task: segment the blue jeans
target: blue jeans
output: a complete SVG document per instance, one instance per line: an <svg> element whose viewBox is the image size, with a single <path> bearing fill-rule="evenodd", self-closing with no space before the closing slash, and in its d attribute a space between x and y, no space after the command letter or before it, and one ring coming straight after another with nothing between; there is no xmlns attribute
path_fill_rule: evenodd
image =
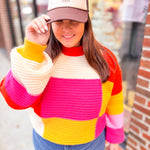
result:
<svg viewBox="0 0 150 150"><path fill-rule="evenodd" d="M33 130L33 142L35 150L104 150L105 146L105 129L101 134L101 135L94 140L88 143L79 145L61 145L53 143L44 139L39 135L37 134L35 130Z"/></svg>

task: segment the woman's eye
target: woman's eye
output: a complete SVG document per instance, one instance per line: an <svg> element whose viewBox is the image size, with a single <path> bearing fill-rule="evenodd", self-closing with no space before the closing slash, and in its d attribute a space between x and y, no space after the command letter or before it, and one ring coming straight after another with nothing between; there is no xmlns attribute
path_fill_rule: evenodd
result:
<svg viewBox="0 0 150 150"><path fill-rule="evenodd" d="M77 21L71 20L72 23L77 23Z"/></svg>
<svg viewBox="0 0 150 150"><path fill-rule="evenodd" d="M62 20L59 20L54 23L59 24L63 22Z"/></svg>
<svg viewBox="0 0 150 150"><path fill-rule="evenodd" d="M70 23L73 25L77 25L79 23L76 21L72 20Z"/></svg>

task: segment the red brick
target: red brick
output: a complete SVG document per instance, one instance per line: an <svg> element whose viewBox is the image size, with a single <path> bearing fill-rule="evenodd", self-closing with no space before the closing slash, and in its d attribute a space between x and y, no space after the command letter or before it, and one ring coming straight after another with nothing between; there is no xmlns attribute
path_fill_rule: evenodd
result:
<svg viewBox="0 0 150 150"><path fill-rule="evenodd" d="M139 128L135 127L135 125L130 124L130 129L131 129L138 134L140 133Z"/></svg>
<svg viewBox="0 0 150 150"><path fill-rule="evenodd" d="M141 145L140 146L140 150L148 150L145 148Z"/></svg>
<svg viewBox="0 0 150 150"><path fill-rule="evenodd" d="M144 100L146 99L142 97L137 95L136 93L135 97L135 101L141 104L145 105L146 100ZM138 80L139 80L139 79L138 78Z"/></svg>
<svg viewBox="0 0 150 150"><path fill-rule="evenodd" d="M150 98L150 92L144 89L137 87L136 88L136 92L141 94L149 98Z"/></svg>
<svg viewBox="0 0 150 150"><path fill-rule="evenodd" d="M144 50L143 51L142 56L148 58L150 58L150 51Z"/></svg>
<svg viewBox="0 0 150 150"><path fill-rule="evenodd" d="M146 117L145 122L149 124L150 124L150 119Z"/></svg>
<svg viewBox="0 0 150 150"><path fill-rule="evenodd" d="M146 24L150 24L150 15L147 16Z"/></svg>
<svg viewBox="0 0 150 150"><path fill-rule="evenodd" d="M146 141L138 135L133 133L131 130L129 133L132 138L137 140L139 142L137 143L142 143L144 146L146 143Z"/></svg>
<svg viewBox="0 0 150 150"><path fill-rule="evenodd" d="M133 145L137 146L137 142L135 140L130 137L128 137L128 141L130 141L130 143L135 144Z"/></svg>
<svg viewBox="0 0 150 150"><path fill-rule="evenodd" d="M149 5L148 12L150 12L150 2Z"/></svg>
<svg viewBox="0 0 150 150"><path fill-rule="evenodd" d="M150 106L150 100L147 105L149 108Z"/></svg>
<svg viewBox="0 0 150 150"><path fill-rule="evenodd" d="M149 84L149 82L145 80L138 78L137 80L137 84L142 86L148 88Z"/></svg>
<svg viewBox="0 0 150 150"><path fill-rule="evenodd" d="M142 119L142 115L137 112L136 113L133 109L132 115L138 119Z"/></svg>
<svg viewBox="0 0 150 150"><path fill-rule="evenodd" d="M140 105L134 103L134 106L133 107L146 115L148 115L149 117L150 113L150 109L145 108Z"/></svg>
<svg viewBox="0 0 150 150"><path fill-rule="evenodd" d="M150 148L150 143L148 146L149 150Z"/></svg>
<svg viewBox="0 0 150 150"><path fill-rule="evenodd" d="M150 61L141 59L140 66L145 68L150 69Z"/></svg>
<svg viewBox="0 0 150 150"><path fill-rule="evenodd" d="M145 35L148 36L150 35L150 27L146 27L145 30Z"/></svg>
<svg viewBox="0 0 150 150"><path fill-rule="evenodd" d="M139 69L139 70L138 74L142 76L150 79L150 71L142 70L144 69Z"/></svg>
<svg viewBox="0 0 150 150"><path fill-rule="evenodd" d="M150 141L150 134L148 135L147 133L143 133L143 137L149 141Z"/></svg>
<svg viewBox="0 0 150 150"><path fill-rule="evenodd" d="M136 150L138 149L127 142L127 144L132 150Z"/></svg>
<svg viewBox="0 0 150 150"><path fill-rule="evenodd" d="M148 131L148 126L147 126L139 121L134 119L133 117L131 120L132 124L133 123L140 128L146 131Z"/></svg>
<svg viewBox="0 0 150 150"><path fill-rule="evenodd" d="M144 38L143 42L143 46L146 47L150 47L150 39L146 38Z"/></svg>

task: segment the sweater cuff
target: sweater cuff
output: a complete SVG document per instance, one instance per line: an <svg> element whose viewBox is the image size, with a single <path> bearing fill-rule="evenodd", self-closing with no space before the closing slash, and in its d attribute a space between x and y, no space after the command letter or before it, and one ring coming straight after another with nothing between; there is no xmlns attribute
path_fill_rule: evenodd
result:
<svg viewBox="0 0 150 150"><path fill-rule="evenodd" d="M108 127L106 127L106 141L107 141L112 144L117 144L122 143L125 139L125 137L123 127L119 129L115 129Z"/></svg>
<svg viewBox="0 0 150 150"><path fill-rule="evenodd" d="M24 57L25 58L30 60L35 61L39 63L43 62L44 59L43 52L46 48L48 46L43 46L32 42L28 40L25 38L24 46L19 48L17 48L18 53Z"/></svg>

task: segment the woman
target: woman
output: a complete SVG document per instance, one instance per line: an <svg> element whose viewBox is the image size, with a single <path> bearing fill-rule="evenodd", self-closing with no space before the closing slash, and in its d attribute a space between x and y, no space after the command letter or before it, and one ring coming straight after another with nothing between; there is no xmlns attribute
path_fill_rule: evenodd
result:
<svg viewBox="0 0 150 150"><path fill-rule="evenodd" d="M52 1L50 0L47 14L34 19L26 28L26 36L24 46L13 49L11 53L11 60L12 68L1 83L1 91L7 102L13 109L22 109L31 108L30 112L31 120L33 127L33 139L35 150L61 150L65 149L80 150L104 150L105 146L105 139L111 144L111 150L117 150L118 144L124 140L123 123L123 109L122 86L121 72L115 56L111 52L96 41L93 34L91 23L88 13L88 1L84 0L65 0Z"/></svg>

